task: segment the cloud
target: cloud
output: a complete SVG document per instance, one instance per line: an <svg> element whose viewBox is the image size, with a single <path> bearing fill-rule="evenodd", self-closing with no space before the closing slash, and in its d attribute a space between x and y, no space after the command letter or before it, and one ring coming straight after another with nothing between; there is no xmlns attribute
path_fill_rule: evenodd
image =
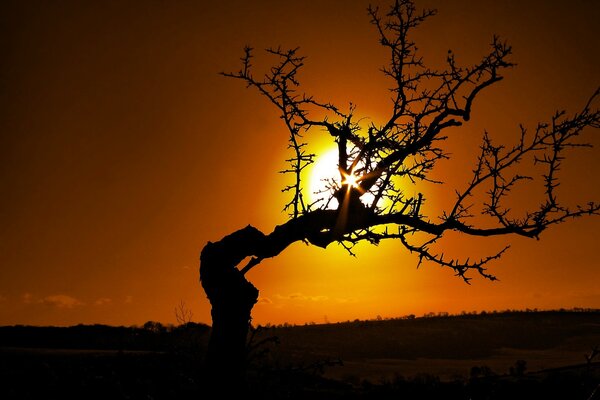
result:
<svg viewBox="0 0 600 400"><path fill-rule="evenodd" d="M84 303L78 299L74 297L68 295L62 294L53 295L47 296L38 301L40 303L45 305L63 309L71 309L80 306L84 305Z"/></svg>
<svg viewBox="0 0 600 400"><path fill-rule="evenodd" d="M259 297L257 303L258 304L272 304L273 302L272 300L266 297Z"/></svg>
<svg viewBox="0 0 600 400"><path fill-rule="evenodd" d="M276 296L278 299L287 300L313 301L315 301L315 302L328 300L329 298L326 296L321 295L315 296L306 295L302 293L294 293L287 295L283 295L277 294Z"/></svg>
<svg viewBox="0 0 600 400"><path fill-rule="evenodd" d="M31 293L25 292L22 297L24 303L26 304L30 304L35 302L34 297Z"/></svg>
<svg viewBox="0 0 600 400"><path fill-rule="evenodd" d="M97 299L94 303L94 305L99 306L108 305L112 304L112 299L104 297Z"/></svg>

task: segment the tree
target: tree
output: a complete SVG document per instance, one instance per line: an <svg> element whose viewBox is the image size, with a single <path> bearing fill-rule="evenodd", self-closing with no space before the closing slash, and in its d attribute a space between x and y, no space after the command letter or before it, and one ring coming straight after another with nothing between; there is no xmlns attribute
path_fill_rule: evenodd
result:
<svg viewBox="0 0 600 400"><path fill-rule="evenodd" d="M193 313L187 306L185 300L181 300L175 308L174 312L177 323L181 326L185 326L191 323L193 317Z"/></svg>
<svg viewBox="0 0 600 400"><path fill-rule="evenodd" d="M391 83L392 102L387 122L362 127L353 105L345 110L301 92L298 74L305 62L297 49L270 48L266 50L276 61L263 77L256 77L252 64L253 50L246 46L240 71L223 73L227 77L240 80L268 99L277 109L289 135L289 147L293 153L285 173L291 175L291 184L283 189L291 195L285 207L290 219L267 234L249 225L203 248L200 261L200 274L202 285L212 306L213 327L207 359L216 377L227 375L229 379L243 379L245 348L251 311L258 298L258 290L245 278L245 274L265 259L276 256L298 240L324 248L334 242L340 243L351 253L354 244L364 241L376 244L385 239L395 239L417 257L419 264L426 261L449 268L468 283L473 272L493 281L494 276L486 270L488 262L502 257L508 247L481 259L448 259L433 248L450 231L472 236L517 235L537 239L547 228L573 218L600 213L600 205L592 201L568 207L558 199L559 171L567 149L591 146L578 140L585 128L600 128L600 111L592 106L600 92L596 90L581 110L573 114L558 112L531 132L522 126L515 145L497 144L485 133L475 160L472 177L456 195L453 205L439 215L426 215L423 206L426 200L422 193L412 196L406 195L398 184L400 180L441 183L432 178L432 172L439 161L450 157L444 146L446 139L470 119L473 103L488 87L502 80L502 72L514 66L511 60L511 47L497 37L493 38L489 52L475 65L461 66L448 51L445 69L431 69L426 66L411 38L411 32L424 21L435 14L435 10L418 11L411 0L397 0L385 13L371 6L367 12L390 59L382 70ZM303 172L316 158L305 149L310 130L326 130L338 148L339 180L329 182L324 200L308 203L303 185ZM519 213L510 209L510 192L524 182L541 184L544 193L538 208ZM521 166L527 158L545 171L536 179Z"/></svg>

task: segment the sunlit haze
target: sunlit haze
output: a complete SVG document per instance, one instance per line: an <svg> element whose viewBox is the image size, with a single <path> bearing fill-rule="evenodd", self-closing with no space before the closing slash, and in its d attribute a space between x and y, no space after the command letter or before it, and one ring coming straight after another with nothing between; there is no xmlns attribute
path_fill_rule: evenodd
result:
<svg viewBox="0 0 600 400"><path fill-rule="evenodd" d="M314 207L322 207L325 203L329 209L335 209L338 204L337 199L334 198L327 204L327 200L331 197L331 192L330 188L334 185L339 185L340 178L340 174L338 170L338 152L335 147L325 150L317 157L313 165L309 166L311 171L308 187L311 203L314 203Z"/></svg>

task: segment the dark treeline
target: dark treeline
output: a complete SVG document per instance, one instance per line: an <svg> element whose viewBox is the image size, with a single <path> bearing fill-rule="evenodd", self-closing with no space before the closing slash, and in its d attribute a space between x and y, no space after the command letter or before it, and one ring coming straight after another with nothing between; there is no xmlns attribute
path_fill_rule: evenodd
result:
<svg viewBox="0 0 600 400"><path fill-rule="evenodd" d="M157 322L149 321L141 327L116 327L98 324L94 325L80 325L69 327L56 327L10 326L0 327L0 347L15 347L61 349L129 350L169 351L184 346L202 346L206 344L210 329L208 325L190 322L179 326L165 326Z"/></svg>
<svg viewBox="0 0 600 400"><path fill-rule="evenodd" d="M259 337L275 335L282 339L283 347L322 348L333 352L340 347L340 355L357 356L375 356L379 353L389 356L391 351L402 358L428 355L433 352L437 357L468 343L462 357L486 355L495 347L506 346L536 348L554 345L568 337L596 333L600 328L600 310L579 308L568 310L539 311L535 310L465 313L450 316L446 313L429 313L420 318L411 315L395 318L377 318L373 320L358 320L326 324L308 323L304 325L267 325L260 328ZM167 325L148 320L143 326L117 327L97 324L66 327L0 326L0 347L46 348L51 349L141 350L168 351L184 346L194 346L201 350L207 343L211 327L205 324L191 322L177 326ZM456 346L447 346L449 342L457 341Z"/></svg>
<svg viewBox="0 0 600 400"><path fill-rule="evenodd" d="M475 316L513 315L530 314L558 314L562 315L579 313L596 314L600 313L600 309L592 308L585 308L578 307L574 308L566 309L565 308L545 310L540 310L537 308L495 310L489 311L465 311L455 314L447 312L428 312L419 317L414 314L410 314L397 317L383 317L379 314L373 319L369 319L363 320L359 319L343 321L332 323L318 324L314 322L307 322L303 324L292 324L288 323L276 324L267 323L261 328L286 328L299 326L332 325L364 323L384 321L397 321L434 318L449 318Z"/></svg>

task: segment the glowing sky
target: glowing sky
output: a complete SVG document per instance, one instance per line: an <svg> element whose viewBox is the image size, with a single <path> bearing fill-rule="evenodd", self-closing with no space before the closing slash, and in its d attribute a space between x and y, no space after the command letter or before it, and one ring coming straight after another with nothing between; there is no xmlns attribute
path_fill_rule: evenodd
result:
<svg viewBox="0 0 600 400"><path fill-rule="evenodd" d="M286 156L286 131L271 104L238 82L217 75L221 70L236 70L245 43L257 48L299 45L308 58L301 78L305 92L342 105L357 103L357 115L382 120L390 103L385 80L377 70L387 61L365 12L368 1L330 1L128 2L2 2L0 10L0 325L21 323L67 325L79 323L140 324L148 320L175 323L174 309L181 299L193 310L195 321L210 322L209 305L198 282L198 255L202 246L250 223L267 233L284 220L281 170ZM265 261L247 275L262 293L253 315L256 322L318 322L447 311L519 308L600 307L600 264L597 254L600 217L562 225L544 234L541 241L512 238L485 240L449 237L447 253L483 255L511 241L513 249L491 268L501 281L493 283L476 278L470 287L447 271L427 264L416 270L416 260L391 241L376 248L361 245L354 259L336 245L326 250L295 244L276 259ZM505 74L506 79L484 93L474 107L472 120L449 141L455 162L439 166L438 176L459 186L470 172L483 128L499 139L512 140L520 122L532 127L558 109L577 111L600 83L600 3L596 1L417 1L440 11L417 32L416 40L430 64L442 63L449 47L455 50L458 61L476 62L496 33L513 45L517 67ZM562 194L600 201L598 131L586 135L598 147L575 154L575 159L565 164ZM450 185L427 193L432 202L441 204L454 188ZM314 149L325 148L327 137L315 132ZM522 192L523 199L538 193Z"/></svg>

